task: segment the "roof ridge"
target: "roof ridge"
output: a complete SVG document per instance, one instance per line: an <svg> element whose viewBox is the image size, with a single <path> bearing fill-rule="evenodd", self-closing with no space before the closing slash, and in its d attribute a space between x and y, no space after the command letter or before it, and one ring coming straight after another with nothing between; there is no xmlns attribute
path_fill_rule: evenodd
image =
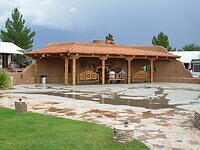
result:
<svg viewBox="0 0 200 150"><path fill-rule="evenodd" d="M77 47L86 47L86 46L92 46L92 47L103 47L106 48L107 46L104 45L73 45ZM133 45L132 47L128 47L129 49L140 50L140 51L145 51L146 52L147 50L144 49L135 48ZM163 52L163 51L154 51L154 50L148 50L149 51L153 52L153 53L169 53L169 52ZM123 49L123 47L114 47L114 46L109 46L109 48L115 49L115 48L122 48ZM140 46L137 46L140 47ZM148 46L147 47L148 47ZM152 46L153 47L153 46ZM73 48L74 48L74 47ZM126 47L127 48L127 47Z"/></svg>
<svg viewBox="0 0 200 150"><path fill-rule="evenodd" d="M73 42L64 44L66 43L59 44L52 46L50 45L42 49L38 49L38 50L27 53L26 54L43 53L70 53L77 54L75 53L86 54L93 54L91 53L98 54L108 54L131 55L137 55L156 56L160 56L179 57L167 51L166 50L166 49L160 46L136 46L118 45L111 45L107 44L101 45L90 43L83 43Z"/></svg>

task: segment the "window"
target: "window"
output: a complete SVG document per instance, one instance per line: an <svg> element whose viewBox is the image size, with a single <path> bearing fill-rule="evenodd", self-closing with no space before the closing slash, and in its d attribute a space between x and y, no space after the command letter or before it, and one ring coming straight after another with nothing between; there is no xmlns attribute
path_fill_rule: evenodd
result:
<svg viewBox="0 0 200 150"><path fill-rule="evenodd" d="M191 63L192 63L192 68L193 72L200 72L200 59L193 59Z"/></svg>
<svg viewBox="0 0 200 150"><path fill-rule="evenodd" d="M200 63L195 63L197 64L193 64L193 72L200 72Z"/></svg>

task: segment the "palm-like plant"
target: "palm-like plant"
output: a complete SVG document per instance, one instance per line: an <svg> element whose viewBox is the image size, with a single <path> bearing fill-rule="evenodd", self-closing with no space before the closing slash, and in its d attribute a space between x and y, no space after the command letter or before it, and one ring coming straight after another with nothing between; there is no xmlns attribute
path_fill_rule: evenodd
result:
<svg viewBox="0 0 200 150"><path fill-rule="evenodd" d="M0 89L7 89L12 87L11 79L8 73L4 71L0 72Z"/></svg>

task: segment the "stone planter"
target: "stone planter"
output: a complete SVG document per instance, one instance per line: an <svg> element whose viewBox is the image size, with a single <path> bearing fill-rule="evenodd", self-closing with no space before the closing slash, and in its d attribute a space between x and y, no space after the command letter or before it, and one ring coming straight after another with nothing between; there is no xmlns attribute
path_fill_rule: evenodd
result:
<svg viewBox="0 0 200 150"><path fill-rule="evenodd" d="M16 113L26 113L27 111L27 104L24 102L19 101L15 102L15 107Z"/></svg>
<svg viewBox="0 0 200 150"><path fill-rule="evenodd" d="M113 139L115 142L119 142L124 143L133 141L134 137L134 127L132 126L125 127L124 125L115 125L117 126L113 126Z"/></svg>

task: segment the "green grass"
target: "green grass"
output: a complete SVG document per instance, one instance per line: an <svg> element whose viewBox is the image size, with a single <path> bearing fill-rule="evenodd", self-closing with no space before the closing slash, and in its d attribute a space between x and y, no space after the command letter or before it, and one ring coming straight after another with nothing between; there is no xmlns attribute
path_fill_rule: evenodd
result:
<svg viewBox="0 0 200 150"><path fill-rule="evenodd" d="M127 144L118 143L112 142L112 129L93 123L72 120L54 117L46 115L38 114L34 113L20 114L16 114L14 110L9 109L0 107L0 150L148 150L150 149L141 142L137 140Z"/></svg>

